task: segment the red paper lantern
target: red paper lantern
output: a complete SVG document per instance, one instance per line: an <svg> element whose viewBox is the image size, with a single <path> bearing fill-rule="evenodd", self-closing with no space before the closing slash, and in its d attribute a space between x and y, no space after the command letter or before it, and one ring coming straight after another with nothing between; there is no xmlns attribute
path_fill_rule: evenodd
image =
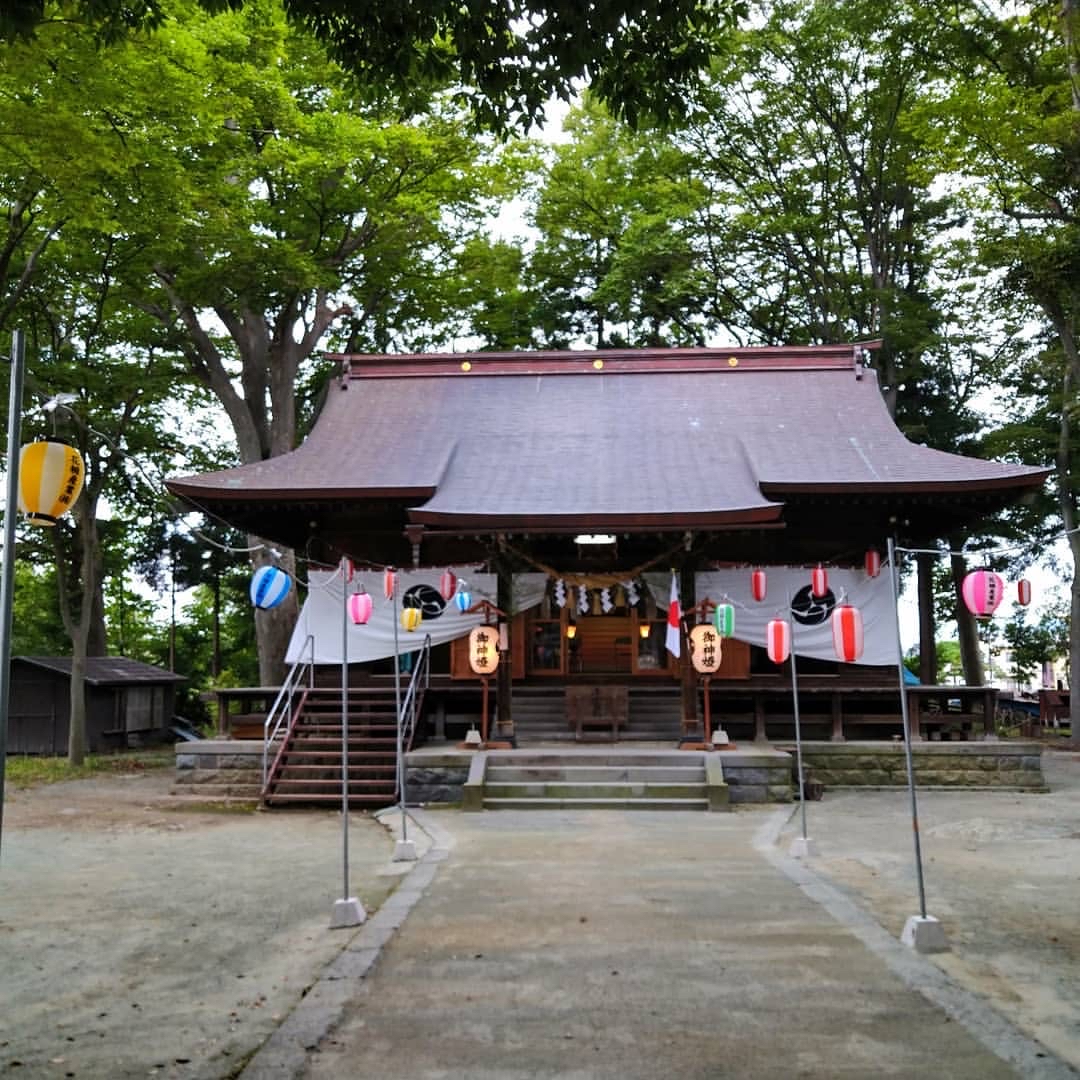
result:
<svg viewBox="0 0 1080 1080"><path fill-rule="evenodd" d="M457 580L456 576L451 570L447 569L443 573L440 578L439 592L445 602L449 602L456 590L457 584Z"/></svg>
<svg viewBox="0 0 1080 1080"><path fill-rule="evenodd" d="M350 584L353 580L355 575L355 566L350 557L343 557L343 574L345 582Z"/></svg>
<svg viewBox="0 0 1080 1080"><path fill-rule="evenodd" d="M862 616L860 610L849 604L841 604L835 608L831 617L832 634L835 653L839 660L850 663L858 660L863 652L864 640Z"/></svg>
<svg viewBox="0 0 1080 1080"><path fill-rule="evenodd" d="M384 574L383 589L385 598L390 601L395 593L397 585L397 574L391 569L387 569Z"/></svg>
<svg viewBox="0 0 1080 1080"><path fill-rule="evenodd" d="M864 564L866 573L869 578L875 578L879 576L881 565L881 557L879 552L875 549L871 548L866 551Z"/></svg>
<svg viewBox="0 0 1080 1080"><path fill-rule="evenodd" d="M766 571L759 569L755 569L751 575L751 589L754 600L761 602L766 598L767 582Z"/></svg>
<svg viewBox="0 0 1080 1080"><path fill-rule="evenodd" d="M367 624L371 616L373 608L373 599L366 591L362 590L349 597L348 606L349 614L353 623L357 625Z"/></svg>
<svg viewBox="0 0 1080 1080"><path fill-rule="evenodd" d="M1026 579L1020 579L1017 583L1017 592L1018 596L1017 601L1020 605L1025 606L1029 605L1031 600L1031 583Z"/></svg>
<svg viewBox="0 0 1080 1080"><path fill-rule="evenodd" d="M787 621L780 619L772 619L767 626L767 650L770 660L777 664L785 663L791 652L791 626Z"/></svg>
<svg viewBox="0 0 1080 1080"><path fill-rule="evenodd" d="M811 590L814 597L824 597L828 589L828 583L827 572L823 566L820 564L811 570Z"/></svg>
<svg viewBox="0 0 1080 1080"><path fill-rule="evenodd" d="M980 569L967 574L963 580L961 590L964 604L973 615L980 618L989 617L1000 604L1004 596L1004 585L1001 577L992 571L985 569Z"/></svg>

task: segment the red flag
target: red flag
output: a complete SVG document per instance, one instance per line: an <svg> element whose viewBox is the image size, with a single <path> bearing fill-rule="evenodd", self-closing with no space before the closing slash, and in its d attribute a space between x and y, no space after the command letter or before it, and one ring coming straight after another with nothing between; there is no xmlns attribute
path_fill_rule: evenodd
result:
<svg viewBox="0 0 1080 1080"><path fill-rule="evenodd" d="M676 576L673 572L668 612L666 636L666 648L674 657L679 658L681 654L681 641L680 632L681 610Z"/></svg>

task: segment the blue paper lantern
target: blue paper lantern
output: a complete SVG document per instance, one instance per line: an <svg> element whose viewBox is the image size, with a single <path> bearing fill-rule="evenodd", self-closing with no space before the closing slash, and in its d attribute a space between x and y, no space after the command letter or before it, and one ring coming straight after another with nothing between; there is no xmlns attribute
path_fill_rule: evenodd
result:
<svg viewBox="0 0 1080 1080"><path fill-rule="evenodd" d="M253 576L250 589L251 601L255 607L264 610L269 610L279 605L289 593L291 582L289 575L276 566L267 565L256 570Z"/></svg>
<svg viewBox="0 0 1080 1080"><path fill-rule="evenodd" d="M464 613L472 606L471 594L462 588L459 583L459 587L455 597L455 603L459 612Z"/></svg>

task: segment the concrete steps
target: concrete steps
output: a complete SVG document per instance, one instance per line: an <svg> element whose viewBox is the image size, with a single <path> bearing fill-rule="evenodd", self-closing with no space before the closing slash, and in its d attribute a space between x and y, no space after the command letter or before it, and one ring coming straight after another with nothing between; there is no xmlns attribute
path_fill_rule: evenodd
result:
<svg viewBox="0 0 1080 1080"><path fill-rule="evenodd" d="M586 752L576 749L563 754L556 750L489 752L477 763L479 776L470 777L465 794L465 809L600 809L707 810L726 805L727 793L718 759L699 752L618 750Z"/></svg>
<svg viewBox="0 0 1080 1080"><path fill-rule="evenodd" d="M678 686L631 688L628 703L628 722L619 730L619 743L640 741L677 743L681 733L681 698ZM575 732L570 728L566 712L565 693L562 687L515 687L512 700L512 713L518 741L576 743ZM593 732L596 741L609 741L609 736Z"/></svg>

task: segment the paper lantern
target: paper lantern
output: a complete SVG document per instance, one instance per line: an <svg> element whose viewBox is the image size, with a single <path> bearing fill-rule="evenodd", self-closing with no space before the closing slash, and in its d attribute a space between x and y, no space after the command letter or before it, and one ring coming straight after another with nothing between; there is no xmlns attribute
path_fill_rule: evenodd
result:
<svg viewBox="0 0 1080 1080"><path fill-rule="evenodd" d="M469 660L470 666L475 673L482 675L491 674L499 665L499 633L498 628L488 625L473 628L470 632L469 639Z"/></svg>
<svg viewBox="0 0 1080 1080"><path fill-rule="evenodd" d="M410 633L415 631L420 627L423 617L421 609L417 607L407 607L402 609L400 616L400 622L403 629Z"/></svg>
<svg viewBox="0 0 1080 1080"><path fill-rule="evenodd" d="M881 557L879 552L875 549L871 548L866 551L864 559L864 564L866 573L869 578L875 578L879 576L881 565Z"/></svg>
<svg viewBox="0 0 1080 1080"><path fill-rule="evenodd" d="M781 664L785 662L791 653L791 626L787 621L780 619L772 619L767 625L766 639L768 656L774 663Z"/></svg>
<svg viewBox="0 0 1080 1080"><path fill-rule="evenodd" d="M384 573L383 586L384 597L388 600L392 599L395 593L397 586L397 573L391 569L387 569Z"/></svg>
<svg viewBox="0 0 1080 1080"><path fill-rule="evenodd" d="M289 592L291 585L291 580L288 574L277 566L265 565L256 570L251 581L250 590L251 601L256 608L263 610L273 609L283 601Z"/></svg>
<svg viewBox="0 0 1080 1080"><path fill-rule="evenodd" d="M457 584L457 579L455 574L449 568L442 573L440 578L439 591L444 601L449 602L456 590Z"/></svg>
<svg viewBox="0 0 1080 1080"><path fill-rule="evenodd" d="M963 580L961 590L964 603L970 612L978 618L990 617L1004 598L1004 586L1001 577L992 571L985 569L979 569L966 575Z"/></svg>
<svg viewBox="0 0 1080 1080"><path fill-rule="evenodd" d="M373 608L372 596L362 589L349 597L348 604L349 615L353 623L357 625L367 624L371 616Z"/></svg>
<svg viewBox="0 0 1080 1080"><path fill-rule="evenodd" d="M834 609L831 620L834 651L839 660L850 663L859 659L862 655L864 643L863 625L861 612L851 604L841 604Z"/></svg>
<svg viewBox="0 0 1080 1080"><path fill-rule="evenodd" d="M811 570L811 590L814 597L820 598L825 596L828 590L828 581L827 572L821 564Z"/></svg>
<svg viewBox="0 0 1080 1080"><path fill-rule="evenodd" d="M353 581L355 574L355 565L351 558L347 557L343 557L343 574L345 583L350 583Z"/></svg>
<svg viewBox="0 0 1080 1080"><path fill-rule="evenodd" d="M1017 583L1017 602L1022 606L1026 606L1030 604L1031 598L1031 583L1026 579L1020 579Z"/></svg>
<svg viewBox="0 0 1080 1080"><path fill-rule="evenodd" d="M26 445L20 450L18 484L18 509L26 515L33 525L54 526L58 518L73 506L82 488L85 470L82 457L75 448L55 440L42 440Z"/></svg>
<svg viewBox="0 0 1080 1080"><path fill-rule="evenodd" d="M760 602L764 600L766 596L767 586L767 579L765 570L757 569L752 572L751 577L751 589L754 600Z"/></svg>
<svg viewBox="0 0 1080 1080"><path fill-rule="evenodd" d="M710 675L719 669L722 656L721 637L716 628L708 624L699 624L691 629L689 636L692 665L697 672Z"/></svg>
<svg viewBox="0 0 1080 1080"><path fill-rule="evenodd" d="M728 603L721 603L715 606L713 618L714 626L722 638L730 638L734 636L735 616L734 604Z"/></svg>
<svg viewBox="0 0 1080 1080"><path fill-rule="evenodd" d="M567 623L566 634L567 639L571 640L575 638L577 634L577 625L572 619Z"/></svg>
<svg viewBox="0 0 1080 1080"><path fill-rule="evenodd" d="M458 611L464 614L472 605L471 594L463 587L463 583L459 582L457 587L457 591L454 598L454 601Z"/></svg>

